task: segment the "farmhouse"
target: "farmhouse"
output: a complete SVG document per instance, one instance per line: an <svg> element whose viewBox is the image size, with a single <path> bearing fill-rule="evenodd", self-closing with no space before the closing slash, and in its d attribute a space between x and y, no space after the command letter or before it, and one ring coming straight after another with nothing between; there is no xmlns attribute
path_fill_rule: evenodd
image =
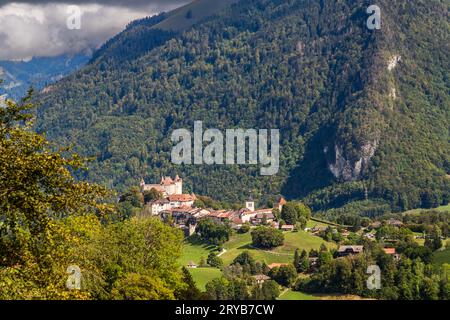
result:
<svg viewBox="0 0 450 320"><path fill-rule="evenodd" d="M290 264L284 263L271 263L273 264L269 264L268 267L269 269L278 268L282 266L287 266Z"/></svg>
<svg viewBox="0 0 450 320"><path fill-rule="evenodd" d="M310 233L317 234L323 231L326 231L327 227L325 226L321 226L315 225L310 231L312 232Z"/></svg>
<svg viewBox="0 0 450 320"><path fill-rule="evenodd" d="M294 225L282 225L280 229L283 231L294 231L295 228Z"/></svg>
<svg viewBox="0 0 450 320"><path fill-rule="evenodd" d="M363 252L364 248L363 246L340 246L338 250L338 253L339 257L351 256L352 255L357 255Z"/></svg>
<svg viewBox="0 0 450 320"><path fill-rule="evenodd" d="M257 285L258 284L262 284L267 281L271 280L271 278L270 277L263 274L259 274L252 277L256 280Z"/></svg>
<svg viewBox="0 0 450 320"><path fill-rule="evenodd" d="M275 216L273 214L271 209L264 209L262 210L258 210L256 215L251 219L251 223L254 225L260 225L264 223L270 224L275 220Z"/></svg>
<svg viewBox="0 0 450 320"><path fill-rule="evenodd" d="M400 260L400 254L396 253L396 249L394 248L384 248L383 251L388 255L389 255L393 256L396 261Z"/></svg>

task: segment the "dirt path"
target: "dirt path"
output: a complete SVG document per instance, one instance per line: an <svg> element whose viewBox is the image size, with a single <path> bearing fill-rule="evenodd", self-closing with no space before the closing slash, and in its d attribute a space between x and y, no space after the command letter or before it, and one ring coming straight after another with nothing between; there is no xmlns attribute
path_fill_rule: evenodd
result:
<svg viewBox="0 0 450 320"><path fill-rule="evenodd" d="M217 257L219 257L226 253L228 251L225 249L223 249L222 252L217 255Z"/></svg>

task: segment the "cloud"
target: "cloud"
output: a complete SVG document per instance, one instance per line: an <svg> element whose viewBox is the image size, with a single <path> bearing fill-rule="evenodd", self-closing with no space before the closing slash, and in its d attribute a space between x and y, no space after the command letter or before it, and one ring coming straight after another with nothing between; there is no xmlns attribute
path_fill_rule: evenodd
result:
<svg viewBox="0 0 450 320"><path fill-rule="evenodd" d="M81 1L73 1L69 4L64 4L60 1L33 1L33 4L25 3L30 1L17 1L8 4L0 0L0 28L0 60L21 60L28 59L34 56L53 56L76 53L89 49L96 49L107 40L122 30L130 21L155 14L159 12L169 10L180 5L185 1L154 1L148 0L122 1L114 0L110 1L104 0L99 0L95 2ZM81 11L81 30L70 30L67 26L67 21L70 16L67 6L78 4Z"/></svg>
<svg viewBox="0 0 450 320"><path fill-rule="evenodd" d="M0 0L0 7L8 4L15 3L19 3L39 5L52 3L55 4L82 5L93 4L97 4L109 6L117 6L131 8L139 8L146 7L161 8L176 7L191 1L187 0L95 0L91 1L87 0L16 0L12 1Z"/></svg>

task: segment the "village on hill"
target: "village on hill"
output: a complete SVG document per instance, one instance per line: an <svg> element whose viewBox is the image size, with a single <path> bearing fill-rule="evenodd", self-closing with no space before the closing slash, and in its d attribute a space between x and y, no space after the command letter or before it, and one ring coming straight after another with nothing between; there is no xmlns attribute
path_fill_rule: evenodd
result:
<svg viewBox="0 0 450 320"><path fill-rule="evenodd" d="M244 224L248 223L252 226L269 225L274 228L279 228L285 231L293 231L295 226L286 224L281 225L277 222L273 212L274 209L282 210L283 206L287 201L281 197L274 208L270 208L256 209L254 201L250 199L245 204L245 208L237 210L215 210L196 207L195 202L197 198L195 194L183 194L183 181L178 175L173 179L170 177L162 177L159 184L147 184L142 180L140 187L142 192L154 190L162 194L162 198L148 202L146 205L150 210L151 215L163 217L172 216L175 226L183 230L186 236L190 236L194 234L199 220L206 218L210 218L218 222L229 221L233 230L239 230Z"/></svg>
<svg viewBox="0 0 450 320"><path fill-rule="evenodd" d="M314 279L320 275L326 264L338 269L340 264L345 264L347 269L357 268L359 262L368 267L367 262L379 259L389 259L392 268L398 268L413 257L419 257L424 261L430 261L434 250L448 251L447 234L427 234L423 219L415 222L416 216L389 216L372 219L367 218L359 219L357 223L340 224L322 220L313 216L309 208L298 202L289 202L281 196L271 207L257 208L254 199L248 199L242 207L233 209L211 208L202 201L204 197L183 192L183 179L178 176L174 177L162 177L159 183L147 184L142 179L139 189L144 199L143 216L156 217L176 228L183 231L186 239L184 253L180 262L187 268L200 288L207 291L211 289L222 276L230 277L229 273L240 272L235 270L236 264L250 272L252 281L260 286L278 283L284 291L278 293L279 299L317 299L317 295L306 294L305 290L315 292L320 289L304 279ZM352 298L362 296L377 296L373 292L335 289L343 294L358 294ZM365 280L360 278L358 286L366 286Z"/></svg>

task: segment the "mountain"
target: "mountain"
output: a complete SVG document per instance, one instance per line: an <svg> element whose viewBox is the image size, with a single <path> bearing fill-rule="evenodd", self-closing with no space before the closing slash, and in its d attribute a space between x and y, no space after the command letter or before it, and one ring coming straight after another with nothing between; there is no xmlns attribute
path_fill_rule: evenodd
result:
<svg viewBox="0 0 450 320"><path fill-rule="evenodd" d="M55 82L61 79L65 76L77 70L86 64L90 60L90 55L86 54L78 54L76 55L64 55L53 57L35 57L28 61L0 61L0 79L4 80L3 84L0 88L0 95L6 94L10 97L17 100L24 96L32 85L34 89L39 90L50 84Z"/></svg>
<svg viewBox="0 0 450 320"><path fill-rule="evenodd" d="M189 190L229 201L241 201L250 195L264 202L282 194L292 199L303 199L315 210L345 207L359 214L379 214L384 211L437 206L450 200L450 168L449 27L447 16L449 0L378 0L382 15L381 30L370 30L366 25L370 1L278 0L247 0L232 4L186 27L169 19L195 17L199 8L180 10L131 23L125 31L112 39L94 55L92 62L78 72L58 82L37 98L41 103L38 115L38 130L60 143L75 145L75 150L96 159L83 177L122 190L138 183L141 177L155 181L162 175L177 174L184 177ZM280 171L277 176L261 177L257 166L176 166L170 163L171 133L176 128L192 129L195 120L202 120L204 128L228 128L281 129ZM193 2L200 6L216 3L211 1ZM182 28L167 28L168 24Z"/></svg>
<svg viewBox="0 0 450 320"><path fill-rule="evenodd" d="M165 19L151 28L169 31L183 31L191 27L201 21L228 7L232 4L238 2L238 0L223 0L219 1L203 0L197 0L184 6L170 12L166 15Z"/></svg>

